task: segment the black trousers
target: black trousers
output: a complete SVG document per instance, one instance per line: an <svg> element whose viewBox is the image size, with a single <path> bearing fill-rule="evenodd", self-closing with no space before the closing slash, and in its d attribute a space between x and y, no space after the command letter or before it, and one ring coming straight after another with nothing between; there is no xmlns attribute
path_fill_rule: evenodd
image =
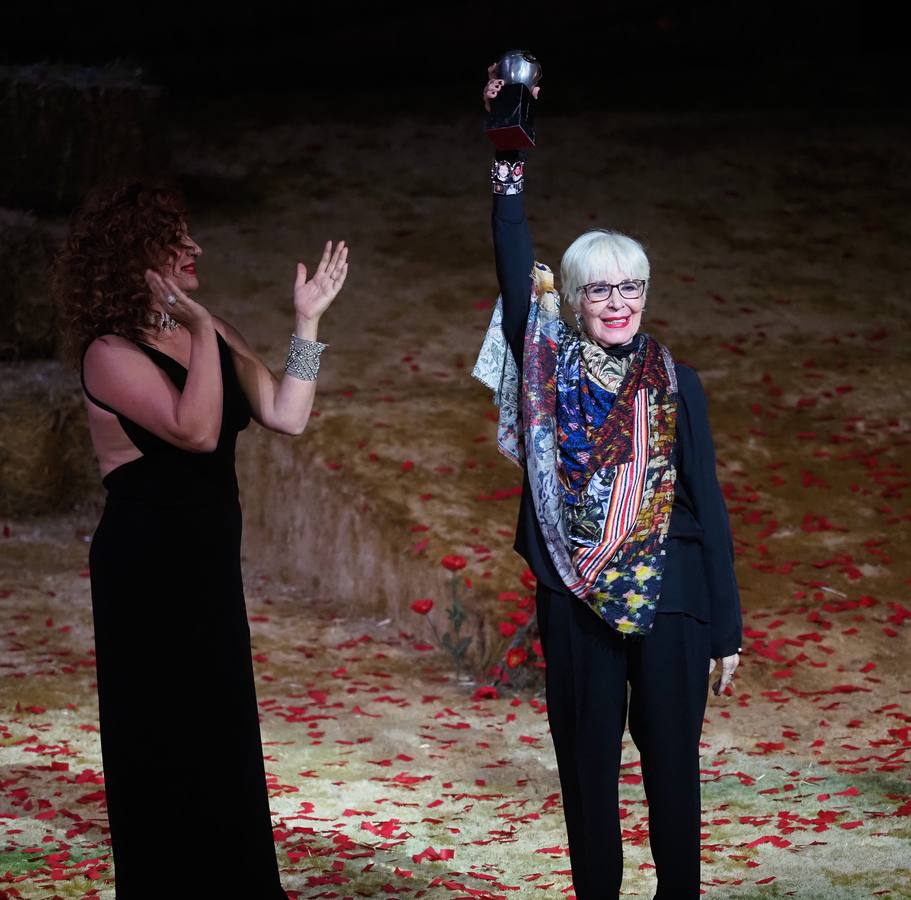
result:
<svg viewBox="0 0 911 900"><path fill-rule="evenodd" d="M539 584L537 591L538 622L546 664L546 696L549 722L559 770L575 892L578 900L617 900L622 880L623 867L618 790L621 743L628 712L630 733L640 753L643 782L648 805L650 845L658 876L657 900L700 897L700 815L699 744L708 691L710 649L709 624L681 612L658 614L651 632L645 637L623 637L569 592L555 592Z"/></svg>

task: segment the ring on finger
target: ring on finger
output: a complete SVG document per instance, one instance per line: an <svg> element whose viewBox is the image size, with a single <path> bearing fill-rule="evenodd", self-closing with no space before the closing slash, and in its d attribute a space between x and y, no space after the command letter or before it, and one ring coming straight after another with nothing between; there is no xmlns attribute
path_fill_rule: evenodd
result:
<svg viewBox="0 0 911 900"><path fill-rule="evenodd" d="M166 297L166 301L170 306L174 306L177 301L176 295L172 294L168 294Z"/></svg>

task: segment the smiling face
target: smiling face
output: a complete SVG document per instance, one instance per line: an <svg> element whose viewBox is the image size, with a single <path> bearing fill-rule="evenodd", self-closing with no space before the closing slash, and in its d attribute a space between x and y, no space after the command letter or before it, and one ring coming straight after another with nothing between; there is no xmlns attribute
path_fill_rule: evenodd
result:
<svg viewBox="0 0 911 900"><path fill-rule="evenodd" d="M616 346L628 343L638 333L645 304L647 286L650 275L649 261L641 244L629 236L613 231L599 229L582 234L566 249L561 264L561 280L564 297L580 316L582 328L592 339L605 346ZM634 280L641 285L641 291L626 284L622 289L617 286ZM592 288L596 283L600 283L600 288Z"/></svg>
<svg viewBox="0 0 911 900"><path fill-rule="evenodd" d="M181 236L181 241L173 249L174 255L165 262L159 270L162 275L173 279L179 289L185 293L189 293L199 288L198 272L196 266L197 257L202 255L202 248L192 239L184 227Z"/></svg>
<svg viewBox="0 0 911 900"><path fill-rule="evenodd" d="M611 272L600 278L595 278L595 282L605 282L611 285L609 295L606 299L595 301L586 296L584 290L579 290L579 309L585 332L599 344L615 346L626 344L634 337L639 330L645 298L645 288L639 299L630 299L622 297L619 285L632 279L631 275Z"/></svg>

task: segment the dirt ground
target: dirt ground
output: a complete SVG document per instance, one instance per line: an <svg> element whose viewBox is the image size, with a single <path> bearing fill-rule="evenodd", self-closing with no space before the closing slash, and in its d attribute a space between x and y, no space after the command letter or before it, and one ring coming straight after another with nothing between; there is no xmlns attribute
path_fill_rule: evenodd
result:
<svg viewBox="0 0 911 900"><path fill-rule="evenodd" d="M192 232L204 248L199 299L237 326L277 371L283 366L295 260L314 265L325 238L345 238L351 245L350 283L324 320L318 415L300 439L279 438L281 455L262 455L263 436L242 435L239 460L246 522L246 573L273 812L285 886L294 897L416 896L449 897L562 896L571 889L557 777L541 694L532 678L535 659L508 674L526 687L481 691L507 644L498 623L525 621L531 584L511 547L519 473L496 452L492 405L469 373L496 295L488 226L487 150L478 119L443 117L355 127L293 113L278 125L239 116L228 130L176 127L173 137L196 211ZM541 145L529 164L528 195L538 258L557 268L563 247L587 227L612 226L641 238L653 263L647 329L698 370L708 394L722 482L734 530L745 630L735 694L710 699L703 736L703 887L708 897L911 897L910 685L906 670L911 613L908 503L908 148L906 130L870 113L821 113L616 114L541 121ZM0 754L5 839L0 874L9 897L112 896L98 741L86 555L99 506L91 501L72 514L7 523L0 547L0 595L4 617ZM434 599L430 620L445 630L449 574L439 564L448 553L467 559L458 577L474 640L473 682L457 683L448 655L433 649L429 623L409 610L414 599ZM655 886L636 749L627 738L621 779L628 868L623 893L651 898ZM367 522L354 558L342 537L295 544L289 523L339 514ZM293 477L296 466L323 486L318 510L275 475ZM355 577L362 562L400 573L376 597ZM168 845L150 849L149 870L167 886Z"/></svg>

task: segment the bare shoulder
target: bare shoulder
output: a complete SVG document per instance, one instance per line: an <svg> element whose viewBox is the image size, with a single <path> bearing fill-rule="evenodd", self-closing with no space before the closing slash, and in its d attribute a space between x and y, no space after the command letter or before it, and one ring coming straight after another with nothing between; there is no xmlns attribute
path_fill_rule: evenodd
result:
<svg viewBox="0 0 911 900"><path fill-rule="evenodd" d="M88 346L83 358L83 373L90 390L103 393L112 392L119 394L127 391L131 385L138 388L162 381L161 371L135 343L119 335L110 334L97 337Z"/></svg>
<svg viewBox="0 0 911 900"><path fill-rule="evenodd" d="M137 347L135 343L119 335L108 334L96 337L88 346L85 352L84 358L86 369L103 369L146 359L145 354Z"/></svg>

